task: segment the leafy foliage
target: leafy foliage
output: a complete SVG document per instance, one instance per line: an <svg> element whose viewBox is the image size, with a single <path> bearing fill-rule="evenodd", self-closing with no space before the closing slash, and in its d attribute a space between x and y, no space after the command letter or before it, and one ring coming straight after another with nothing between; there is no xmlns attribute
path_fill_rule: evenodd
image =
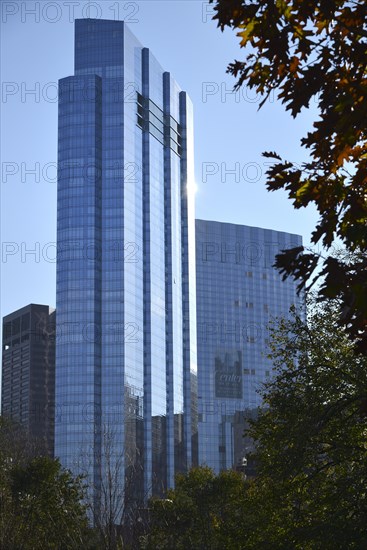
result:
<svg viewBox="0 0 367 550"><path fill-rule="evenodd" d="M367 469L367 362L364 356L355 354L352 343L335 321L335 305L329 302L321 307L313 304L307 323L296 315L291 319L282 321L279 328L274 329L271 356L276 368L276 379L266 385L263 395L265 405L249 432L257 443L258 476L248 494L258 521L249 531L246 548L279 548L340 550L367 548L367 506L366 491Z"/></svg>
<svg viewBox="0 0 367 550"><path fill-rule="evenodd" d="M67 471L62 469L58 461L48 457L34 456L30 450L31 446L26 435L20 427L0 417L0 548L7 550L32 550L37 548L41 550L83 548L87 548L88 534L87 519L82 501L83 493L82 480L74 477Z"/></svg>
<svg viewBox="0 0 367 550"><path fill-rule="evenodd" d="M204 467L193 468L187 475L179 475L176 479L176 488L168 492L166 499L153 499L151 503L152 528L150 534L145 539L142 547L146 549L163 550L191 550L219 549L238 550L242 547L242 519L244 512L246 489L246 482L241 474L231 471L225 471L216 476L210 468Z"/></svg>
<svg viewBox="0 0 367 550"><path fill-rule="evenodd" d="M301 249L294 249L278 256L277 265L285 277L292 275L300 279L300 288L314 284L310 277L321 262L324 281L319 293L321 299L336 297L342 301L343 307L340 319L362 352L367 353L367 225L367 75L367 11L364 1L328 0L215 0L215 19L222 30L226 27L236 29L241 41L239 45L247 50L245 61L237 60L229 65L228 71L237 78L236 89L245 84L263 96L262 106L273 90L277 90L277 96L295 118L313 100L318 106L319 115L310 132L300 141L309 151L310 159L300 167L272 152L263 153L277 162L267 171L267 187L270 191L286 189L296 209L313 203L319 211L319 220L312 235L312 244L320 243L328 250L338 238L349 252L355 252L355 261L351 263L326 259L315 253L303 254Z"/></svg>

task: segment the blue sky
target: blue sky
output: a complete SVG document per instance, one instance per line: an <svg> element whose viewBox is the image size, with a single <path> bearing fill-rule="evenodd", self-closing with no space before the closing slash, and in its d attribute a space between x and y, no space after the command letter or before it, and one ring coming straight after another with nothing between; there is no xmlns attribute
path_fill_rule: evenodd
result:
<svg viewBox="0 0 367 550"><path fill-rule="evenodd" d="M316 213L312 209L295 211L284 192L268 193L265 188L266 160L260 155L263 150L273 150L293 161L300 162L306 157L299 140L311 127L315 112L313 107L294 120L274 98L258 112L260 98L246 88L236 94L231 92L235 80L225 72L227 64L235 58L240 59L245 53L239 49L239 40L232 31L222 33L211 19L213 8L209 3L198 0L147 0L138 2L109 0L91 2L81 1L3 1L1 5L1 73L2 87L1 110L1 239L2 243L1 274L1 316L32 302L55 305L56 179L57 145L57 79L73 74L73 18L92 17L108 19L124 19L145 47L149 47L164 68L171 72L182 88L188 92L194 104L195 128L196 217L256 226L301 234L306 245L316 221Z"/></svg>

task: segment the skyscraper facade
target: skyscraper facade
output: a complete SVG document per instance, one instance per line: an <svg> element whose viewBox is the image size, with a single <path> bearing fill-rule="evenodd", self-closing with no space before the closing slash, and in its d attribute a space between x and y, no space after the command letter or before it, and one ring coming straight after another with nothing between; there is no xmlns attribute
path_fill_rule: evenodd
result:
<svg viewBox="0 0 367 550"><path fill-rule="evenodd" d="M285 249L301 245L301 236L261 228L209 221L196 220L197 315L198 347L199 460L218 471L236 466L246 453L247 440L243 436L246 415L261 404L261 397L257 391L271 375L273 363L267 358L269 333L268 324L272 318L288 315L290 305L301 306L301 299L296 292L296 283L290 279L283 281L277 270L272 267L276 254Z"/></svg>
<svg viewBox="0 0 367 550"><path fill-rule="evenodd" d="M174 475L193 463L197 443L196 402L195 230L193 196L193 138L191 102L169 73L165 72L148 49L142 46L124 23L119 21L82 19L75 22L75 75L61 80L59 97L57 315L55 453L64 465L75 471L87 471L89 481L98 494L103 484L106 470L112 468L125 495L129 484L138 495L159 494L174 483Z"/></svg>
<svg viewBox="0 0 367 550"><path fill-rule="evenodd" d="M54 392L55 358L55 311L47 305L31 304L11 313L3 318L2 386L1 414L23 425L28 433L36 442L39 449L46 454L52 457L54 446Z"/></svg>

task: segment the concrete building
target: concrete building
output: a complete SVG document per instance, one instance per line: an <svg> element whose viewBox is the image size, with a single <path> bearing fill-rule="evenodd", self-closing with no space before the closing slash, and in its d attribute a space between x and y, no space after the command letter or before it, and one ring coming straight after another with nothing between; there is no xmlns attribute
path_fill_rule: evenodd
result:
<svg viewBox="0 0 367 550"><path fill-rule="evenodd" d="M31 437L36 439L42 451L52 456L54 447L54 389L55 367L55 311L47 305L31 304L3 317L3 334L1 408L2 414L23 425Z"/></svg>

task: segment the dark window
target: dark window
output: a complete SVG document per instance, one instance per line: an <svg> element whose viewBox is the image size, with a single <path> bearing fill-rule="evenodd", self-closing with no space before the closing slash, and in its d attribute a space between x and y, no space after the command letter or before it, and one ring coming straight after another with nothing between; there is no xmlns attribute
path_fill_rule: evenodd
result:
<svg viewBox="0 0 367 550"><path fill-rule="evenodd" d="M20 330L20 324L21 318L19 317L12 321L12 334L13 336L17 334L19 334Z"/></svg>
<svg viewBox="0 0 367 550"><path fill-rule="evenodd" d="M28 313L23 315L22 316L22 331L24 331L29 330L30 326L30 314Z"/></svg>

